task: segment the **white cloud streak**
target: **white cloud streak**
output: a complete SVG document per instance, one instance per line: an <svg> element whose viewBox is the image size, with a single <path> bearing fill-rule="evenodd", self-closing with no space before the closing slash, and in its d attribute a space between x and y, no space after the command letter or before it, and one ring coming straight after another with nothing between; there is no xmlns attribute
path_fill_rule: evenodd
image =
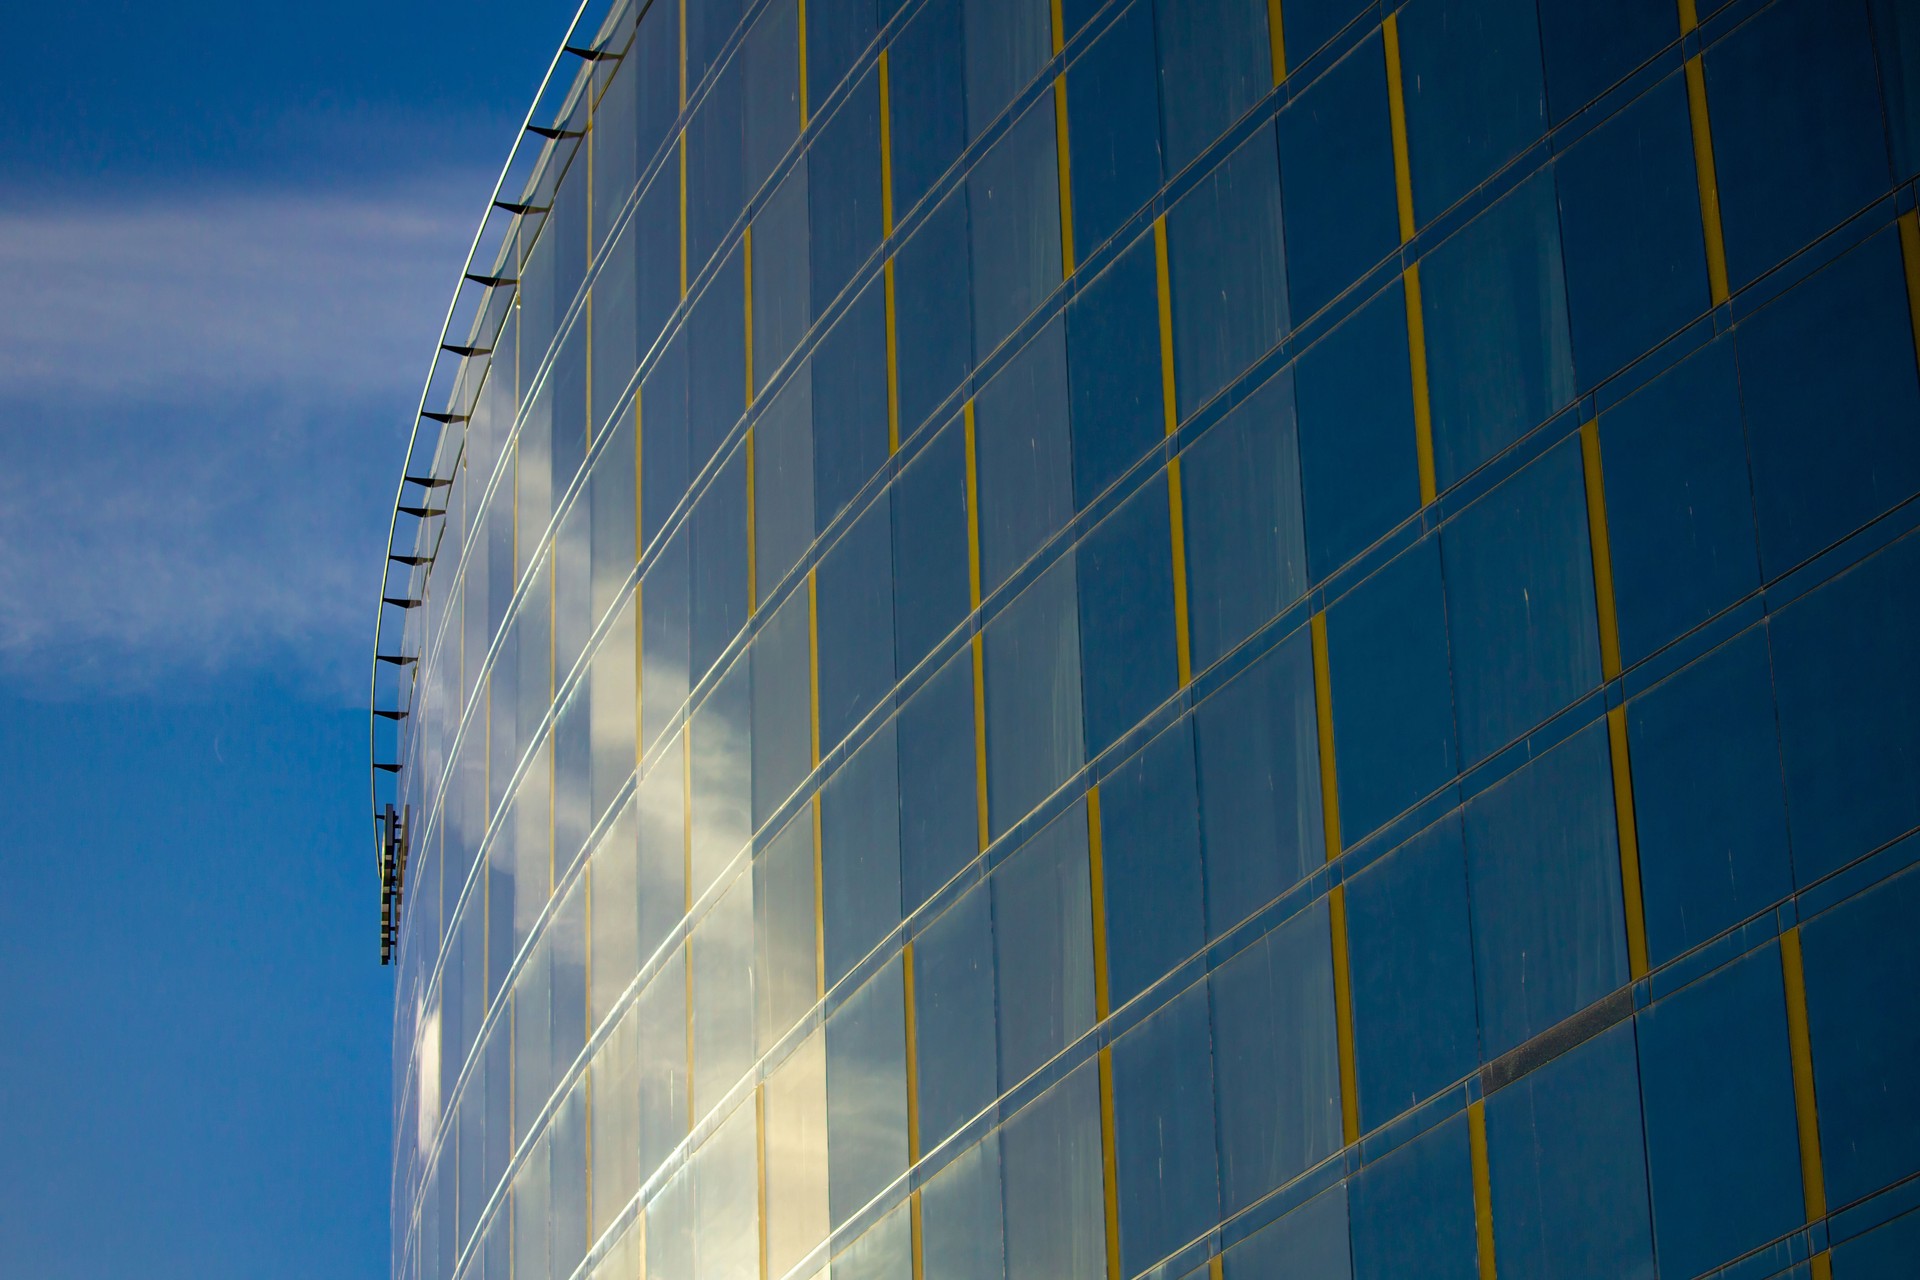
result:
<svg viewBox="0 0 1920 1280"><path fill-rule="evenodd" d="M51 695L99 686L145 688L269 667L290 669L296 682L361 697L387 514L417 393L485 186L475 174L443 182L354 194L230 193L143 203L0 213L0 504L0 673Z"/></svg>

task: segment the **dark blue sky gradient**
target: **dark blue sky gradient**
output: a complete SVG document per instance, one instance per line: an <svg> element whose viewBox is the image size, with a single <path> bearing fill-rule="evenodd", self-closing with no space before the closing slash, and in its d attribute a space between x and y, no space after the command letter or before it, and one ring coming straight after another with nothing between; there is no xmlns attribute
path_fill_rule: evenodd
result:
<svg viewBox="0 0 1920 1280"><path fill-rule="evenodd" d="M132 1275L160 1280L355 1280L388 1272L392 980L377 964L377 911L367 808L365 683L386 521L413 406L459 261L520 117L574 11L571 0L264 5L92 3L12 6L0 53L0 271L10 295L0 326L0 985L0 1276L36 1280Z"/></svg>

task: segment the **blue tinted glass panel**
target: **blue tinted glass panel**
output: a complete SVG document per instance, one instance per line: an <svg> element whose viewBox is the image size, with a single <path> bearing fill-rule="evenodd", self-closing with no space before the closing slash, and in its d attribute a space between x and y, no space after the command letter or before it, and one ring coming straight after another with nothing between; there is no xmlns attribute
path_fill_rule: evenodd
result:
<svg viewBox="0 0 1920 1280"><path fill-rule="evenodd" d="M918 203L959 156L967 141L963 79L964 46L962 0L928 0L888 47L892 154L890 159L894 218L898 222Z"/></svg>
<svg viewBox="0 0 1920 1280"><path fill-rule="evenodd" d="M1580 388L1589 388L1610 376L1706 309L1709 303L1704 243L1684 77L1677 72L1578 142L1556 162L1573 355Z"/></svg>
<svg viewBox="0 0 1920 1280"><path fill-rule="evenodd" d="M1070 553L1048 569L985 628L984 669L990 832L996 837L1062 784L1085 760L1074 556Z"/></svg>
<svg viewBox="0 0 1920 1280"><path fill-rule="evenodd" d="M722 68L709 92L695 109L686 131L685 251L688 280L697 278L718 249L744 206L744 128L741 80L742 57L735 56ZM694 4L690 17L710 13L710 5ZM691 44L689 50L689 84L693 82ZM689 22L690 36L699 23Z"/></svg>
<svg viewBox="0 0 1920 1280"><path fill-rule="evenodd" d="M811 105L823 101L846 76L860 55L875 39L878 17L874 0L813 0L807 7L806 57Z"/></svg>
<svg viewBox="0 0 1920 1280"><path fill-rule="evenodd" d="M1268 93L1274 81L1267 29L1267 6L1254 0L1162 0L1154 5L1160 63L1161 113L1169 173L1183 169L1229 126Z"/></svg>
<svg viewBox="0 0 1920 1280"><path fill-rule="evenodd" d="M894 522L894 556L897 574L895 616L898 670L912 670L970 611L965 436L960 421L949 422L902 472L895 483Z"/></svg>
<svg viewBox="0 0 1920 1280"><path fill-rule="evenodd" d="M1445 607L1438 540L1430 538L1388 565L1327 610L1329 661L1342 839L1348 845L1452 778L1457 769Z"/></svg>
<svg viewBox="0 0 1920 1280"><path fill-rule="evenodd" d="M677 4L650 4L639 19L633 50L637 57L634 70L638 77L637 98L636 156L642 170L666 140L680 109L680 13Z"/></svg>
<svg viewBox="0 0 1920 1280"><path fill-rule="evenodd" d="M1086 537L1078 550L1083 687L1088 752L1096 755L1176 690L1180 678L1176 654L1169 503L1163 480L1157 475Z"/></svg>
<svg viewBox="0 0 1920 1280"><path fill-rule="evenodd" d="M1075 247L1082 257L1112 236L1129 216L1144 205L1160 184L1161 176L1153 19L1151 0L1136 0L1067 71L1068 130L1072 180L1072 215Z"/></svg>
<svg viewBox="0 0 1920 1280"><path fill-rule="evenodd" d="M904 999L901 961L896 957L827 1019L828 1182L831 1221L838 1224L867 1203L907 1167L907 1109L905 1071Z"/></svg>
<svg viewBox="0 0 1920 1280"><path fill-rule="evenodd" d="M904 707L898 720L903 902L906 911L916 909L972 859L978 847L972 669L970 650L963 649L923 686Z"/></svg>
<svg viewBox="0 0 1920 1280"><path fill-rule="evenodd" d="M1638 1018L1641 1075L1656 1246L1663 1274L1696 1275L1800 1225L1804 1212L1779 950L1773 943L1653 1006Z"/></svg>
<svg viewBox="0 0 1920 1280"><path fill-rule="evenodd" d="M1100 784L1103 876L1108 940L1109 989L1112 1006L1122 1006L1199 948L1205 940L1204 898L1191 722L1182 720L1108 775Z"/></svg>
<svg viewBox="0 0 1920 1280"><path fill-rule="evenodd" d="M685 11L686 29L684 44L686 61L685 80L689 98L712 66L727 38L739 24L745 7L744 0L714 0L714 3L699 3L687 6Z"/></svg>
<svg viewBox="0 0 1920 1280"><path fill-rule="evenodd" d="M1114 1044L1112 1056L1116 1157L1122 1274L1132 1275L1208 1230L1219 1218L1219 1187L1207 988L1203 982L1190 988Z"/></svg>
<svg viewBox="0 0 1920 1280"><path fill-rule="evenodd" d="M1457 814L1432 827L1346 883L1357 1085L1362 1130L1372 1129L1470 1072L1479 1060L1471 926L1464 845Z"/></svg>
<svg viewBox="0 0 1920 1280"><path fill-rule="evenodd" d="M1912 783L1920 763L1920 667L1912 661L1916 637L1920 637L1920 538L1909 536L1775 617L1772 640L1790 828L1796 877L1802 886L1913 828L1920 819L1920 791Z"/></svg>
<svg viewBox="0 0 1920 1280"><path fill-rule="evenodd" d="M1088 1063L1007 1122L1000 1139L1004 1161L1006 1280L1099 1280L1107 1274L1098 1083L1094 1066Z"/></svg>
<svg viewBox="0 0 1920 1280"><path fill-rule="evenodd" d="M990 595L1073 516L1072 449L1068 419L1067 357L1064 326L1056 320L1020 351L976 397L974 414L978 473L981 593Z"/></svg>
<svg viewBox="0 0 1920 1280"><path fill-rule="evenodd" d="M814 539L814 459L812 382L804 367L797 376L787 381L757 419L753 428L754 458L754 572L756 597L765 600L801 559Z"/></svg>
<svg viewBox="0 0 1920 1280"><path fill-rule="evenodd" d="M1869 0L1881 84L1886 103L1886 119L1896 182L1920 172L1920 18L1898 0Z"/></svg>
<svg viewBox="0 0 1920 1280"><path fill-rule="evenodd" d="M810 624L807 594L794 590L758 631L752 644L752 718L751 741L753 824L757 830L806 777L811 767L811 722L809 702Z"/></svg>
<svg viewBox="0 0 1920 1280"><path fill-rule="evenodd" d="M825 934L826 981L831 987L899 923L901 917L897 751L894 725L890 721L868 740L821 789L821 871Z"/></svg>
<svg viewBox="0 0 1920 1280"><path fill-rule="evenodd" d="M1365 1166L1349 1183L1355 1280L1470 1280L1479 1275L1467 1116L1458 1115Z"/></svg>
<svg viewBox="0 0 1920 1280"><path fill-rule="evenodd" d="M965 98L969 136L976 137L1011 103L1020 88L1030 82L1051 53L1050 9L1044 0L963 0L965 29Z"/></svg>
<svg viewBox="0 0 1920 1280"><path fill-rule="evenodd" d="M758 395L802 339L811 318L808 272L808 176L805 169L797 166L786 175L753 220L752 319L753 392Z"/></svg>
<svg viewBox="0 0 1920 1280"><path fill-rule="evenodd" d="M1486 1058L1498 1057L1626 983L1628 968L1608 743L1604 724L1596 723L1468 803L1464 822L1474 929L1475 966Z"/></svg>
<svg viewBox="0 0 1920 1280"><path fill-rule="evenodd" d="M1920 914L1920 873L1908 870L1803 927L1808 1020L1818 1098L1820 1138L1829 1203L1845 1204L1913 1173L1920 1164L1920 1081L1911 1067L1920 1057L1920 932L1913 927Z"/></svg>
<svg viewBox="0 0 1920 1280"><path fill-rule="evenodd" d="M1768 7L1705 52L1705 88L1712 112L1714 155L1731 287L1740 288L1888 189L1888 154L1867 15L1862 4L1832 5L1816 0L1786 0Z"/></svg>
<svg viewBox="0 0 1920 1280"><path fill-rule="evenodd" d="M1083 508L1164 437L1164 424L1156 272L1152 238L1144 235L1123 253L1107 271L1083 284L1067 308L1066 335L1072 425L1073 487L1077 506Z"/></svg>
<svg viewBox="0 0 1920 1280"><path fill-rule="evenodd" d="M655 952L683 915L686 905L686 803L684 739L676 737L640 782L637 795L638 839L638 955L643 962Z"/></svg>
<svg viewBox="0 0 1920 1280"><path fill-rule="evenodd" d="M641 743L649 747L671 724L688 695L690 596L688 538L683 530L667 544L646 573L641 583Z"/></svg>
<svg viewBox="0 0 1920 1280"><path fill-rule="evenodd" d="M815 892L811 816L804 809L790 817L783 829L760 851L753 864L756 970L761 979L756 988L758 1047L763 1053L772 1048L814 1003L816 998L816 940L813 906ZM598 977L599 957L595 955L594 973Z"/></svg>
<svg viewBox="0 0 1920 1280"><path fill-rule="evenodd" d="M1710 344L1599 418L1598 431L1603 465L1611 564L1623 663L1631 665L1758 586L1759 574L1745 436L1740 413L1739 373L1730 339Z"/></svg>
<svg viewBox="0 0 1920 1280"><path fill-rule="evenodd" d="M1635 1037L1631 1024L1622 1024L1556 1059L1487 1099L1486 1118L1495 1248L1500 1274L1518 1280L1567 1280L1602 1275L1629 1280L1654 1280L1653 1252Z"/></svg>
<svg viewBox="0 0 1920 1280"><path fill-rule="evenodd" d="M757 192L798 135L801 117L798 9L792 0L777 0L764 9L747 34L743 45L744 115L744 192L749 196Z"/></svg>
<svg viewBox="0 0 1920 1280"><path fill-rule="evenodd" d="M1420 507L1420 497L1405 288L1398 279L1298 358L1296 372L1307 564L1315 580L1323 579Z"/></svg>
<svg viewBox="0 0 1920 1280"><path fill-rule="evenodd" d="M1234 1213L1341 1147L1341 1110L1330 932L1325 904L1316 902L1214 971L1212 988L1223 1208Z"/></svg>
<svg viewBox="0 0 1920 1280"><path fill-rule="evenodd" d="M932 1149L992 1102L998 1092L995 1009L995 978L990 889L978 883L913 940L913 957L916 1010L918 1111L922 1149Z"/></svg>
<svg viewBox="0 0 1920 1280"><path fill-rule="evenodd" d="M1325 849L1310 639L1303 628L1203 703L1194 714L1194 727L1202 821L1209 936L1217 936L1300 880L1325 860Z"/></svg>
<svg viewBox="0 0 1920 1280"><path fill-rule="evenodd" d="M925 1274L938 1280L1003 1280L1006 1273L999 1133L994 1134L961 1154L924 1185L923 1196L923 1254Z"/></svg>
<svg viewBox="0 0 1920 1280"><path fill-rule="evenodd" d="M1546 97L1534 0L1412 0L1398 15L1412 191L1418 224L1424 225L1494 173L1546 130Z"/></svg>
<svg viewBox="0 0 1920 1280"><path fill-rule="evenodd" d="M1478 763L1599 684L1601 668L1580 444L1570 438L1472 505L1445 528L1441 536L1460 743L1465 766Z"/></svg>
<svg viewBox="0 0 1920 1280"><path fill-rule="evenodd" d="M1429 254L1420 264L1432 417L1433 446L1438 487L1445 490L1569 402L1574 391L1553 173L1550 169L1535 175Z"/></svg>
<svg viewBox="0 0 1920 1280"><path fill-rule="evenodd" d="M1634 779L1634 806L1649 956L1656 965L1713 937L1784 897L1793 887L1767 636L1756 628L1627 704L1628 730Z"/></svg>
<svg viewBox="0 0 1920 1280"><path fill-rule="evenodd" d="M892 524L889 497L884 492L853 524L843 537L823 556L816 574L818 609L818 681L819 749L824 754L840 742L859 720L879 704L894 684Z"/></svg>
<svg viewBox="0 0 1920 1280"><path fill-rule="evenodd" d="M1062 251L1054 115L1050 100L1037 101L975 164L966 181L972 233L974 346L979 353L991 352L1062 280ZM989 0L975 0L983 8Z"/></svg>
<svg viewBox="0 0 1920 1280"><path fill-rule="evenodd" d="M1273 129L1262 127L1166 214L1178 412L1182 419L1210 399L1283 336L1289 327L1278 168Z"/></svg>
<svg viewBox="0 0 1920 1280"><path fill-rule="evenodd" d="M711 484L696 502L689 524L692 568L691 673L696 683L747 621L749 600L744 450L735 449Z"/></svg>
<svg viewBox="0 0 1920 1280"><path fill-rule="evenodd" d="M1676 6L1663 0L1630 0L1599 7L1580 0L1539 0L1539 24L1545 64L1547 97L1555 123L1562 122L1679 35Z"/></svg>
<svg viewBox="0 0 1920 1280"><path fill-rule="evenodd" d="M1297 317L1309 317L1400 244L1383 47L1376 33L1286 106L1277 119L1279 151L1283 179L1291 312Z"/></svg>
<svg viewBox="0 0 1920 1280"><path fill-rule="evenodd" d="M883 233L877 74L869 71L821 129L807 152L814 232L812 269L815 317L821 314L878 246Z"/></svg>
<svg viewBox="0 0 1920 1280"><path fill-rule="evenodd" d="M1077 803L997 868L992 877L995 956L1000 1016L999 1077L1003 1089L1018 1083L1094 1024L1094 991L1086 808Z"/></svg>
<svg viewBox="0 0 1920 1280"><path fill-rule="evenodd" d="M972 369L973 354L966 188L954 191L930 214L895 258L895 323L899 436L905 441Z"/></svg>
<svg viewBox="0 0 1920 1280"><path fill-rule="evenodd" d="M695 475L705 466L746 409L745 287L742 248L736 243L693 306L687 323L689 458Z"/></svg>
<svg viewBox="0 0 1920 1280"><path fill-rule="evenodd" d="M1831 1263L1836 1280L1900 1280L1901 1273L1920 1252L1920 1214L1910 1210L1902 1216L1882 1226L1834 1246L1831 1255Z"/></svg>
<svg viewBox="0 0 1920 1280"><path fill-rule="evenodd" d="M1306 553L1292 378L1286 370L1254 391L1182 455L1180 472L1192 667L1204 671L1295 600L1306 589Z"/></svg>
<svg viewBox="0 0 1920 1280"><path fill-rule="evenodd" d="M1347 1189L1343 1183L1319 1195L1226 1251L1223 1260L1223 1280L1263 1280L1291 1272L1321 1280L1350 1280L1352 1268Z"/></svg>
<svg viewBox="0 0 1920 1280"><path fill-rule="evenodd" d="M676 166L662 166L642 193L635 213L637 272L637 346L642 353L651 349L680 299L680 245L679 241L680 189Z"/></svg>
<svg viewBox="0 0 1920 1280"><path fill-rule="evenodd" d="M716 881L748 839L752 831L750 655L741 654L723 674L693 714L690 729L690 759L688 763L692 805L690 815L689 900L697 899Z"/></svg>
<svg viewBox="0 0 1920 1280"><path fill-rule="evenodd" d="M1741 383L1749 433L1761 562L1768 577L1774 577L1920 490L1920 397L1897 236L1890 227L1751 317L1737 330Z"/></svg>
<svg viewBox="0 0 1920 1280"><path fill-rule="evenodd" d="M815 425L814 440L816 529L823 531L885 463L888 454L887 351L884 285L878 279L870 283L818 344L812 358L813 393L820 403L834 408Z"/></svg>

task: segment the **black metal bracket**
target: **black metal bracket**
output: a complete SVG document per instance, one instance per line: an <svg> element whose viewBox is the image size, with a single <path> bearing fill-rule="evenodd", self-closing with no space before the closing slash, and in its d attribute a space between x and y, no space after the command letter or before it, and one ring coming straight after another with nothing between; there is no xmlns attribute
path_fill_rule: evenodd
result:
<svg viewBox="0 0 1920 1280"><path fill-rule="evenodd" d="M443 343L440 349L465 358L470 358L492 354L492 348L474 347Z"/></svg>
<svg viewBox="0 0 1920 1280"><path fill-rule="evenodd" d="M399 666L412 665L418 661L417 656L390 654L376 654L377 661Z"/></svg>
<svg viewBox="0 0 1920 1280"><path fill-rule="evenodd" d="M408 475L404 477L406 483L413 484L430 490L432 489L450 486L453 482L451 478L424 477Z"/></svg>
<svg viewBox="0 0 1920 1280"><path fill-rule="evenodd" d="M585 60L595 62L612 60L617 61L621 59L621 54L604 50L568 45L563 46L564 52L577 56Z"/></svg>
<svg viewBox="0 0 1920 1280"><path fill-rule="evenodd" d="M463 278L488 288L492 288L516 285L520 282L517 277L494 276L468 272Z"/></svg>
<svg viewBox="0 0 1920 1280"><path fill-rule="evenodd" d="M583 137L585 130L571 130L528 124L525 130L548 140L558 140Z"/></svg>
<svg viewBox="0 0 1920 1280"><path fill-rule="evenodd" d="M445 514L445 509L436 509L401 505L396 508L399 512L422 519L440 516Z"/></svg>
<svg viewBox="0 0 1920 1280"><path fill-rule="evenodd" d="M423 410L419 416L446 425L470 421L470 414L455 414Z"/></svg>

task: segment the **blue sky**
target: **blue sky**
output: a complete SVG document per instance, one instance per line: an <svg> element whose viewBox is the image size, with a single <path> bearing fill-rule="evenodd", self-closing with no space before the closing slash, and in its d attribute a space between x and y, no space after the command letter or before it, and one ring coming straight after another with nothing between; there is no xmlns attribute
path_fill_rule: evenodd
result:
<svg viewBox="0 0 1920 1280"><path fill-rule="evenodd" d="M0 48L0 666L0 1244L0 1275L48 1280L104 1276L345 1280L387 1273L391 983L379 964L366 808L365 682L387 517L413 407L459 262L521 114L574 10L567 0L331 4L320 9L203 0L188 6L93 2L12 7Z"/></svg>

